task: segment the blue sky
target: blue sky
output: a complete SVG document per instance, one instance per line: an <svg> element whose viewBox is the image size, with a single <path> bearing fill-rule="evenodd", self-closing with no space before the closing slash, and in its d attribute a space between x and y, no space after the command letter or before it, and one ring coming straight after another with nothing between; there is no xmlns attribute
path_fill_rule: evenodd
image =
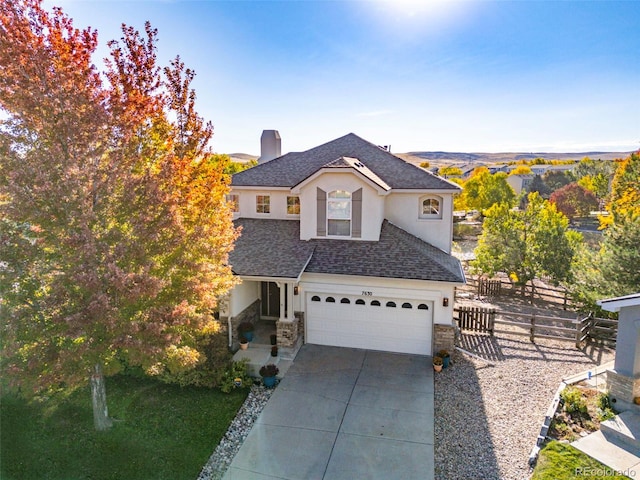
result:
<svg viewBox="0 0 640 480"><path fill-rule="evenodd" d="M259 154L259 139L263 128L280 130L283 152L305 150L351 132L377 144L391 145L393 152L436 150L465 152L544 151L628 151L640 148L640 1L542 1L339 1L115 1L47 0L44 6L60 5L74 20L76 27L92 26L98 30L101 47L96 62L107 55L106 41L120 37L121 22L142 30L147 19L159 30L159 58L164 65L178 53L189 67L196 71L197 108L201 115L214 123L213 149L218 152Z"/></svg>

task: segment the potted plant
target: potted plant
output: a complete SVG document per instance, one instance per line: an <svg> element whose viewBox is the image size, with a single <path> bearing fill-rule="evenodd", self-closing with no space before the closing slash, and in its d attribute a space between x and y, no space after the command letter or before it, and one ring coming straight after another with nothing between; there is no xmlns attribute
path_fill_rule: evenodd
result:
<svg viewBox="0 0 640 480"><path fill-rule="evenodd" d="M268 364L262 366L259 371L260 375L262 376L265 387L271 388L275 385L276 375L280 372L277 366L273 364Z"/></svg>
<svg viewBox="0 0 640 480"><path fill-rule="evenodd" d="M443 349L438 352L437 356L443 359L443 368L447 368L449 366L450 360L450 355L448 351L444 349Z"/></svg>
<svg viewBox="0 0 640 480"><path fill-rule="evenodd" d="M278 347L274 345L274 346L271 347L271 356L273 357L277 357L278 353Z"/></svg>
<svg viewBox="0 0 640 480"><path fill-rule="evenodd" d="M248 342L247 338L243 335L241 335L239 340L240 344L240 348L245 351L248 347Z"/></svg>
<svg viewBox="0 0 640 480"><path fill-rule="evenodd" d="M248 322L242 322L238 327L238 332L240 336L244 336L250 343L253 339L254 335L254 327L252 323Z"/></svg>
<svg viewBox="0 0 640 480"><path fill-rule="evenodd" d="M442 357L436 356L433 359L433 365L434 369L436 372L440 372L442 370L443 366L443 361Z"/></svg>

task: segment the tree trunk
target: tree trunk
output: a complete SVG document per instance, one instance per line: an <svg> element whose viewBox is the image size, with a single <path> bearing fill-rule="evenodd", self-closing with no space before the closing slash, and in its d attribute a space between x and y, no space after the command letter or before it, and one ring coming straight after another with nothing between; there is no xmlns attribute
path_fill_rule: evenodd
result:
<svg viewBox="0 0 640 480"><path fill-rule="evenodd" d="M112 427L113 423L108 414L108 410L106 398L106 390L105 381L102 369L102 365L98 363L94 366L94 371L91 377L91 389L93 412L94 422L94 426L97 431L105 431Z"/></svg>

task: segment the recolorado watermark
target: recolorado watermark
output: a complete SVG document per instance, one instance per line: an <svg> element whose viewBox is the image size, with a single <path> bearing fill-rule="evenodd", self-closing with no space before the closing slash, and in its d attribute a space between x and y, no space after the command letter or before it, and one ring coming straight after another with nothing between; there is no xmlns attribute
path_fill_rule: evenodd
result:
<svg viewBox="0 0 640 480"><path fill-rule="evenodd" d="M617 475L622 475L631 478L635 478L636 474L636 470L631 468L624 470L619 470L608 467L576 467L573 475L579 476L590 477L613 477Z"/></svg>

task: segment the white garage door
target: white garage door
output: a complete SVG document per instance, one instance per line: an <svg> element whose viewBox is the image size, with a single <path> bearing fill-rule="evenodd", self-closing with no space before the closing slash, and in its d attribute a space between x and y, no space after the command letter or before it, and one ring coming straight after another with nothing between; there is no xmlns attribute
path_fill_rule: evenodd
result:
<svg viewBox="0 0 640 480"><path fill-rule="evenodd" d="M393 298L363 297L309 292L306 298L306 335L308 343L427 355L431 355L432 307L431 302Z"/></svg>

